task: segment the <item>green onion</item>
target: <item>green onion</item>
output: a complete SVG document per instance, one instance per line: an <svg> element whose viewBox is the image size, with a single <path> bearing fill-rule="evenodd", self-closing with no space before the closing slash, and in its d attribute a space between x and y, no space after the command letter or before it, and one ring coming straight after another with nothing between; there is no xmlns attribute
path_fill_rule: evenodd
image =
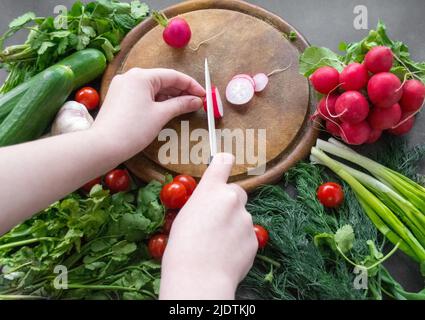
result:
<svg viewBox="0 0 425 320"><path fill-rule="evenodd" d="M394 244L399 246L400 250L422 265L425 265L425 217L423 213L425 206L425 188L406 177L382 165L359 154L334 139L328 141L318 140L316 147L312 147L311 160L329 168L350 185L368 217L385 237ZM328 156L325 152L356 164L370 172L373 176L367 174L335 160Z"/></svg>

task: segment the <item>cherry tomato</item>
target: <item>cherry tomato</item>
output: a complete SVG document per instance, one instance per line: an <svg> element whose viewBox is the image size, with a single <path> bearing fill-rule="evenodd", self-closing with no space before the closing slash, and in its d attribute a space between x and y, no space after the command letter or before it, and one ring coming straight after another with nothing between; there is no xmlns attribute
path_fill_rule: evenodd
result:
<svg viewBox="0 0 425 320"><path fill-rule="evenodd" d="M192 195L197 185L197 184L196 180L192 177L188 175L178 175L180 176L176 176L173 181L175 182L179 182L185 186L188 196Z"/></svg>
<svg viewBox="0 0 425 320"><path fill-rule="evenodd" d="M105 183L106 185L112 193L125 192L129 190L130 186L130 177L127 171L118 169L110 172L105 176Z"/></svg>
<svg viewBox="0 0 425 320"><path fill-rule="evenodd" d="M329 182L320 186L317 191L317 196L319 200L325 207L332 208L336 208L340 206L343 202L344 200L344 194L342 186L336 183L330 182Z"/></svg>
<svg viewBox="0 0 425 320"><path fill-rule="evenodd" d="M257 237L259 249L261 249L265 248L268 242L269 238L269 234L267 230L263 227L259 225L254 225L254 230Z"/></svg>
<svg viewBox="0 0 425 320"><path fill-rule="evenodd" d="M175 219L177 217L178 213L178 211L176 210L168 210L165 216L164 224L162 229L164 234L170 234L171 229Z"/></svg>
<svg viewBox="0 0 425 320"><path fill-rule="evenodd" d="M157 260L161 259L165 251L167 244L168 240L168 236L163 234L159 234L154 236L149 240L148 246L149 252L152 257Z"/></svg>
<svg viewBox="0 0 425 320"><path fill-rule="evenodd" d="M91 111L96 110L99 105L100 98L98 93L94 88L88 87L84 87L77 92L75 96L75 100L79 103L85 105L88 110Z"/></svg>
<svg viewBox="0 0 425 320"><path fill-rule="evenodd" d="M182 183L178 182L172 182L167 184L163 187L161 191L160 196L161 201L166 208L171 209L180 209L184 206L187 201L189 197L187 191L185 187Z"/></svg>
<svg viewBox="0 0 425 320"><path fill-rule="evenodd" d="M101 177L99 177L87 183L81 188L84 192L89 193L90 193L91 189L96 185L101 184Z"/></svg>

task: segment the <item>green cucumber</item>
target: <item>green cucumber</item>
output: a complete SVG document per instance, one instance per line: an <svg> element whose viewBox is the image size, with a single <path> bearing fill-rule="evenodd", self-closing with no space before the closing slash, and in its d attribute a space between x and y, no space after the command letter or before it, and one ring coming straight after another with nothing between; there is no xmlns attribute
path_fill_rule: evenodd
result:
<svg viewBox="0 0 425 320"><path fill-rule="evenodd" d="M97 78L102 75L106 68L107 63L105 55L97 49L84 49L86 50L79 51L71 55L58 63L57 65L61 65L69 67L73 71L75 79L73 84L74 90L81 87L86 85Z"/></svg>
<svg viewBox="0 0 425 320"><path fill-rule="evenodd" d="M75 53L64 59L54 66L36 75L29 80L21 84L4 95L0 95L0 125L8 115L14 108L18 102L29 88L38 83L44 72L58 65L66 66L70 68L74 74L73 90L83 86L99 77L104 71L106 67L106 59L103 53L95 49L86 49Z"/></svg>
<svg viewBox="0 0 425 320"><path fill-rule="evenodd" d="M32 84L19 101L13 110L7 117L0 126L0 146L7 146L33 140L39 138L45 131L54 119L54 118L72 91L75 80L73 72L69 67L58 65L46 69L37 83Z"/></svg>

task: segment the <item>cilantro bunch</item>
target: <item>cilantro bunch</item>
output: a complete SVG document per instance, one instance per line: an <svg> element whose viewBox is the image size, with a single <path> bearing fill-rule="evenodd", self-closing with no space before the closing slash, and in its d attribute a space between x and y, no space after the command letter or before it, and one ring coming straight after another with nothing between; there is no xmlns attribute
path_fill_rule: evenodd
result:
<svg viewBox="0 0 425 320"><path fill-rule="evenodd" d="M149 257L145 241L162 226L164 218L164 209L159 200L161 183L153 182L136 193L122 193L111 195L99 186L93 188L88 198L73 194L58 202L29 220L18 226L0 238L0 299L10 297L64 299L154 299L158 296L160 273L160 265ZM55 285L59 275L67 276L58 282L63 284L63 279L67 278L67 289L58 289ZM65 273L56 271L58 267L67 269Z"/></svg>
<svg viewBox="0 0 425 320"><path fill-rule="evenodd" d="M0 66L7 69L9 73L7 80L0 89L1 94L9 91L35 74L42 71L70 54L88 47L101 50L110 62L120 49L120 43L126 34L149 15L149 9L147 5L137 0L128 3L124 3L117 0L99 0L85 4L80 1L75 2L68 12L63 12L56 17L37 17L34 13L29 12L15 19L9 24L9 28L4 35L0 37L0 48L3 48L4 41L20 30L28 30L29 34L26 43L7 47L0 52Z"/></svg>

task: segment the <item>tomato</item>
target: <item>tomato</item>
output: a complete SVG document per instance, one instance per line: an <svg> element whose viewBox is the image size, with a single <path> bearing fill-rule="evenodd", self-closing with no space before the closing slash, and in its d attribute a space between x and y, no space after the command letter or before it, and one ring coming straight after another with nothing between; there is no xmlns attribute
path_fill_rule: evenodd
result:
<svg viewBox="0 0 425 320"><path fill-rule="evenodd" d="M75 100L79 103L85 105L88 110L91 111L96 110L99 105L100 98L98 93L94 88L88 87L84 87L77 92L75 96Z"/></svg>
<svg viewBox="0 0 425 320"><path fill-rule="evenodd" d="M164 224L162 229L164 234L170 234L171 229L175 219L177 217L178 213L178 211L176 210L168 210L165 216Z"/></svg>
<svg viewBox="0 0 425 320"><path fill-rule="evenodd" d="M157 260L161 259L165 251L167 244L168 240L168 236L163 234L159 234L154 236L149 240L148 246L149 252L152 257Z"/></svg>
<svg viewBox="0 0 425 320"><path fill-rule="evenodd" d="M160 196L161 201L166 208L171 209L180 209L184 206L187 201L189 197L187 191L185 187L182 183L178 182L172 182L167 184L163 187L161 191Z"/></svg>
<svg viewBox="0 0 425 320"><path fill-rule="evenodd" d="M178 175L180 176L176 176L173 181L175 182L179 182L185 186L188 196L192 195L197 185L197 184L196 180L192 177L188 175Z"/></svg>
<svg viewBox="0 0 425 320"><path fill-rule="evenodd" d="M325 207L332 208L336 208L340 206L343 202L344 200L344 194L342 186L336 183L330 182L329 182L320 186L317 191L317 196L319 200Z"/></svg>
<svg viewBox="0 0 425 320"><path fill-rule="evenodd" d="M84 192L89 193L90 193L91 189L96 185L101 184L102 180L101 177L99 177L87 183L81 188Z"/></svg>
<svg viewBox="0 0 425 320"><path fill-rule="evenodd" d="M267 230L263 227L259 225L254 225L254 229L258 242L259 249L261 249L265 248L268 242L269 238L269 234Z"/></svg>
<svg viewBox="0 0 425 320"><path fill-rule="evenodd" d="M105 176L105 183L106 185L112 193L125 192L129 190L130 186L130 177L127 171L118 169L110 172Z"/></svg>

